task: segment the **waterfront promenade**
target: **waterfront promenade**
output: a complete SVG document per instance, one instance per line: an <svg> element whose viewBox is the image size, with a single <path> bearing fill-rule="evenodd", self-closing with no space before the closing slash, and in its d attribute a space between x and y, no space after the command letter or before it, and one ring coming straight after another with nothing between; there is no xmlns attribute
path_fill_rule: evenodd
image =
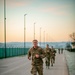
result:
<svg viewBox="0 0 75 75"><path fill-rule="evenodd" d="M16 57L8 58L4 59L0 59L0 75L32 75L30 74L31 66L31 60L30 62L27 58L27 56L20 56ZM58 54L57 52L56 57L56 61L53 67L50 67L50 69L46 69L45 64L44 62L44 75L69 75L68 72L67 64L64 52L63 54Z"/></svg>

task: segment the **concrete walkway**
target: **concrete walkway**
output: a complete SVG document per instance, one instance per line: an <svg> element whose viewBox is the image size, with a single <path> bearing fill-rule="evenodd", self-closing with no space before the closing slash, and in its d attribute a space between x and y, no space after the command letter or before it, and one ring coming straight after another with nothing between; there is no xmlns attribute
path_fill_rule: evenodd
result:
<svg viewBox="0 0 75 75"><path fill-rule="evenodd" d="M31 60L30 62L27 58L27 56L19 56L21 57L16 57L4 59L0 59L0 75L32 75L30 74L31 66ZM67 63L66 62L65 55L63 54L57 54L56 57L56 61L53 67L50 67L50 69L46 69L45 64L44 65L44 75L68 75Z"/></svg>

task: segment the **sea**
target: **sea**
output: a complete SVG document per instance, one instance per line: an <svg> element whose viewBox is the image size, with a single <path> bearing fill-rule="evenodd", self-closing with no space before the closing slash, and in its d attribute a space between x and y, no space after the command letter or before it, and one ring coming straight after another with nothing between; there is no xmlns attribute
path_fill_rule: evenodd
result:
<svg viewBox="0 0 75 75"><path fill-rule="evenodd" d="M39 42L38 45L39 46L43 47L42 48L46 47L46 44L49 44L50 48L52 46L55 48L65 48L67 42ZM7 48L24 48L24 42L7 42L6 45ZM25 42L25 47L28 48L32 47L33 46L32 42ZM4 48L4 43L0 43L0 48Z"/></svg>

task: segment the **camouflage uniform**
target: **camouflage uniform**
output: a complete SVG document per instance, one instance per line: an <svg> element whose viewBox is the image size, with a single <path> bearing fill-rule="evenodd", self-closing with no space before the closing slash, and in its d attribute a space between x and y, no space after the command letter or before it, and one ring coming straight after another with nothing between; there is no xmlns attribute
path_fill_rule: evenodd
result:
<svg viewBox="0 0 75 75"><path fill-rule="evenodd" d="M52 67L54 62L55 64L55 61L56 51L57 50L53 49L51 51L51 65Z"/></svg>
<svg viewBox="0 0 75 75"><path fill-rule="evenodd" d="M46 67L48 67L49 69L50 63L50 57L51 49L50 48L46 48L45 51L46 56L45 59Z"/></svg>
<svg viewBox="0 0 75 75"><path fill-rule="evenodd" d="M32 75L37 75L37 71L39 75L43 75L43 60L41 60L45 57L45 53L43 49L39 47L35 48L33 47L29 50L28 54L28 58L32 56L32 67L31 71ZM35 57L36 53L37 54L41 57L37 58Z"/></svg>

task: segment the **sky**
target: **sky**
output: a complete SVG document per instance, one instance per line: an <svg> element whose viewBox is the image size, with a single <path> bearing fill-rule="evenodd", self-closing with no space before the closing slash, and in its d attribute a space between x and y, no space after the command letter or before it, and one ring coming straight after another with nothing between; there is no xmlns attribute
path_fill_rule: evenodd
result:
<svg viewBox="0 0 75 75"><path fill-rule="evenodd" d="M26 34L26 40L27 42L31 42L34 38L34 22L35 24L35 40L36 38L39 42L40 40L40 26L41 28L41 41L56 42L65 41L69 41L70 39L69 35L74 32L75 32L75 7L74 3L75 5L75 0L6 0L6 41L9 42L23 42L24 40L24 14L28 14L25 16L25 20ZM4 0L0 0L0 42L4 42ZM45 32L45 41L44 38L44 30Z"/></svg>

